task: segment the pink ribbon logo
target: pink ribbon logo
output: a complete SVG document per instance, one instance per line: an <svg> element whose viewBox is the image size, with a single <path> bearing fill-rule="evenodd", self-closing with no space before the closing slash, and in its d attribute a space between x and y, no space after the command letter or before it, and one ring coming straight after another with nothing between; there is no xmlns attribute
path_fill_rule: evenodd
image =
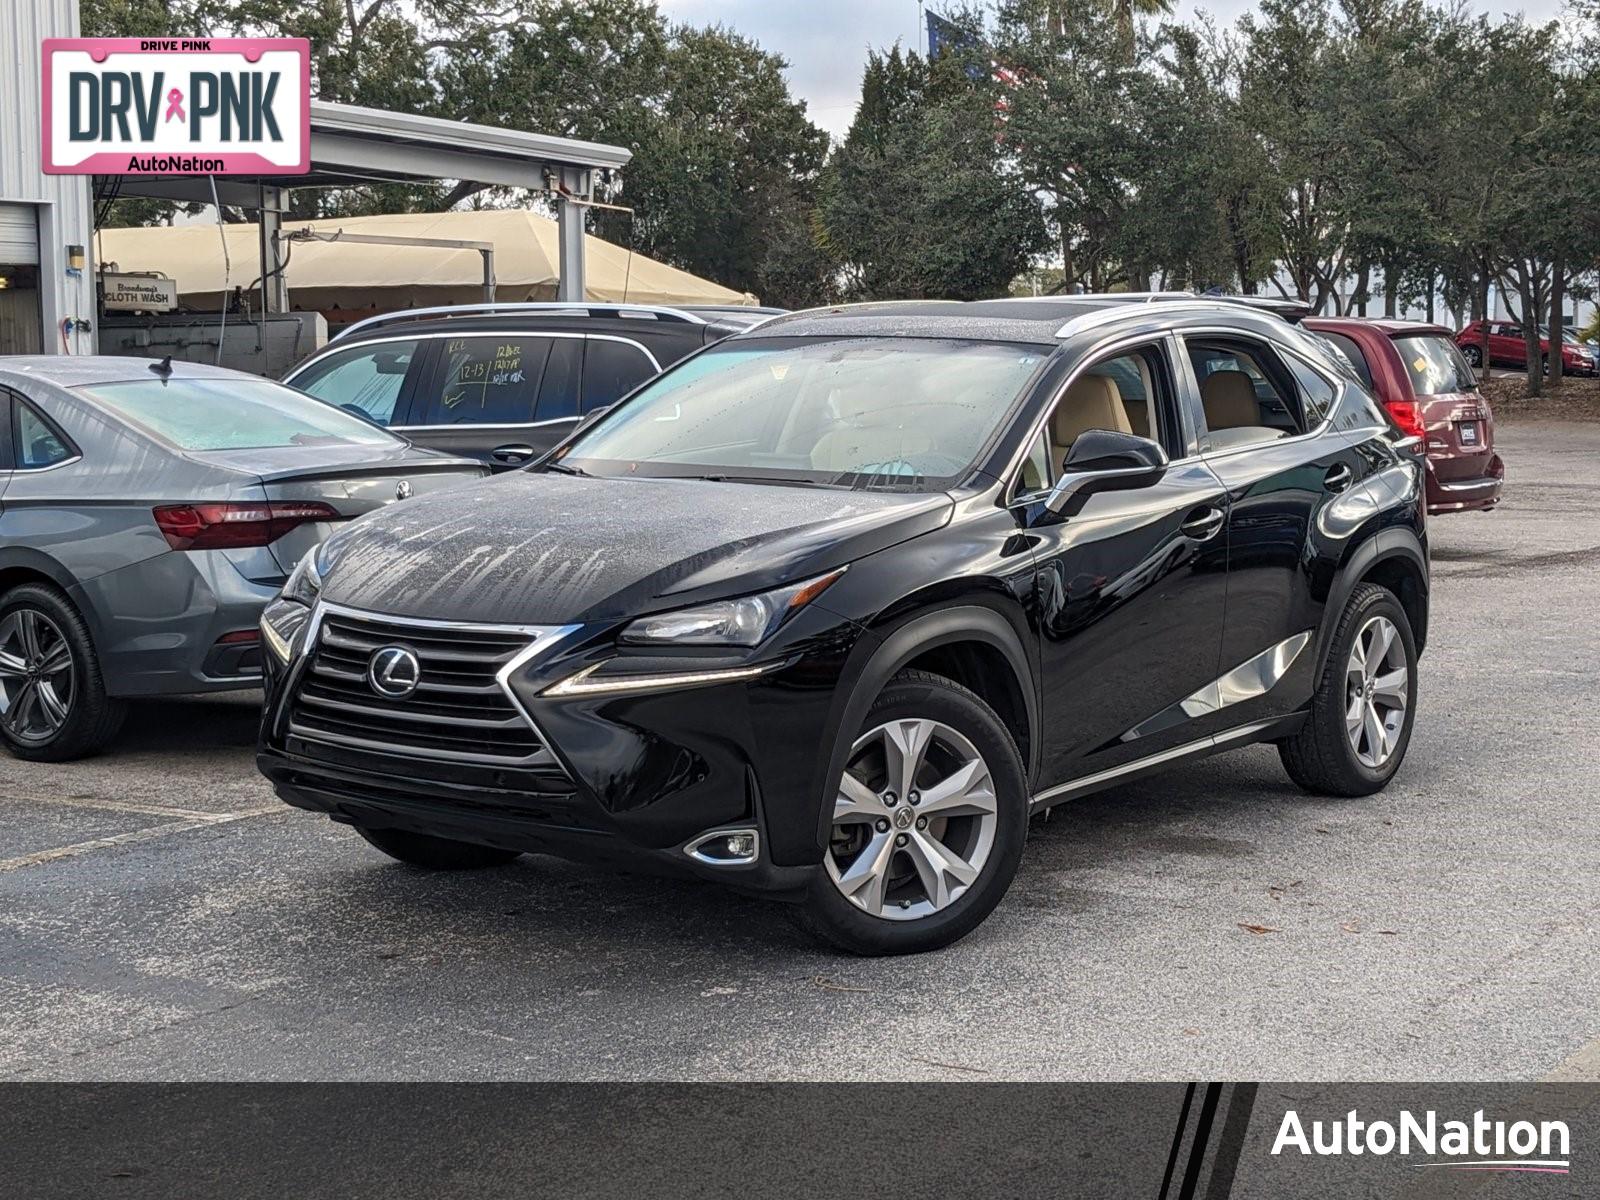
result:
<svg viewBox="0 0 1600 1200"><path fill-rule="evenodd" d="M183 94L179 88L173 88L168 95L169 104L165 115L164 122L169 122L175 117L181 121L186 120L186 116L182 106Z"/></svg>

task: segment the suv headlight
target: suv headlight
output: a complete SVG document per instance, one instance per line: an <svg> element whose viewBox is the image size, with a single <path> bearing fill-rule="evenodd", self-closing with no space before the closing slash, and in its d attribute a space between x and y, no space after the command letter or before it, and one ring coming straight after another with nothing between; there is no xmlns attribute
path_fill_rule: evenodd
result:
<svg viewBox="0 0 1600 1200"><path fill-rule="evenodd" d="M762 593L639 618L623 629L619 641L640 645L729 646L753 647L761 643L791 616L813 600L844 574L845 567L801 583Z"/></svg>

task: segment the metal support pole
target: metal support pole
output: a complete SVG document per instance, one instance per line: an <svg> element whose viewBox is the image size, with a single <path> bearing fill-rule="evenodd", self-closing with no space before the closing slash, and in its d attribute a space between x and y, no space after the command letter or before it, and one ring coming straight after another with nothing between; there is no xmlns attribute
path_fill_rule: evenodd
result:
<svg viewBox="0 0 1600 1200"><path fill-rule="evenodd" d="M573 201L582 201L590 196L591 172L564 167L560 173L563 190L557 194L559 245L559 275L556 300L568 302L580 302L586 299L585 256L583 205Z"/></svg>
<svg viewBox="0 0 1600 1200"><path fill-rule="evenodd" d="M485 248L480 250L482 256L484 301L492 304L496 298L496 281L494 263L494 248Z"/></svg>
<svg viewBox="0 0 1600 1200"><path fill-rule="evenodd" d="M278 243L286 197L285 189L261 186L258 199L261 275L261 309L263 313L287 313L289 309L287 282L283 272Z"/></svg>

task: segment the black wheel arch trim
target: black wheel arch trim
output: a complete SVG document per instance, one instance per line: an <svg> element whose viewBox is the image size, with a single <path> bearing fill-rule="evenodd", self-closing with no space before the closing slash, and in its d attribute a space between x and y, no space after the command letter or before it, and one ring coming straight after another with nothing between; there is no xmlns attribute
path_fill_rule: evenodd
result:
<svg viewBox="0 0 1600 1200"><path fill-rule="evenodd" d="M831 820L830 788L843 770L852 738L844 736L863 724L868 710L894 675L919 656L941 646L974 641L989 645L1003 653L1013 672L1027 712L1029 761L1024 764L1030 785L1036 777L1040 746L1039 698L1036 674L1014 625L997 609L977 602L940 608L908 617L890 629L870 631L858 643L856 652L865 659L836 704L830 727L835 731L834 744L821 785L818 825L819 845L826 846Z"/></svg>
<svg viewBox="0 0 1600 1200"><path fill-rule="evenodd" d="M1341 617L1351 594L1382 562L1398 560L1410 566L1420 582L1420 599L1424 618L1419 629L1413 621L1413 633L1419 656L1426 642L1429 583L1428 555L1420 539L1409 529L1392 527L1380 530L1356 546L1339 571L1327 600L1318 634L1316 663L1324 664Z"/></svg>

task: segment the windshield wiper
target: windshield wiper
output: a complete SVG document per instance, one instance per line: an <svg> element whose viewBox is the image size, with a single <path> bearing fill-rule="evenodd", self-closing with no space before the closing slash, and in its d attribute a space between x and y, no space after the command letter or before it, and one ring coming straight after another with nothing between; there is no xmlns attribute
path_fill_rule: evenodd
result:
<svg viewBox="0 0 1600 1200"><path fill-rule="evenodd" d="M544 463L543 469L567 475L585 477L592 477L589 473L579 468L556 461Z"/></svg>
<svg viewBox="0 0 1600 1200"><path fill-rule="evenodd" d="M712 482L728 482L818 487L827 485L814 480L791 477L745 475L726 473L716 473L703 475L681 477Z"/></svg>

